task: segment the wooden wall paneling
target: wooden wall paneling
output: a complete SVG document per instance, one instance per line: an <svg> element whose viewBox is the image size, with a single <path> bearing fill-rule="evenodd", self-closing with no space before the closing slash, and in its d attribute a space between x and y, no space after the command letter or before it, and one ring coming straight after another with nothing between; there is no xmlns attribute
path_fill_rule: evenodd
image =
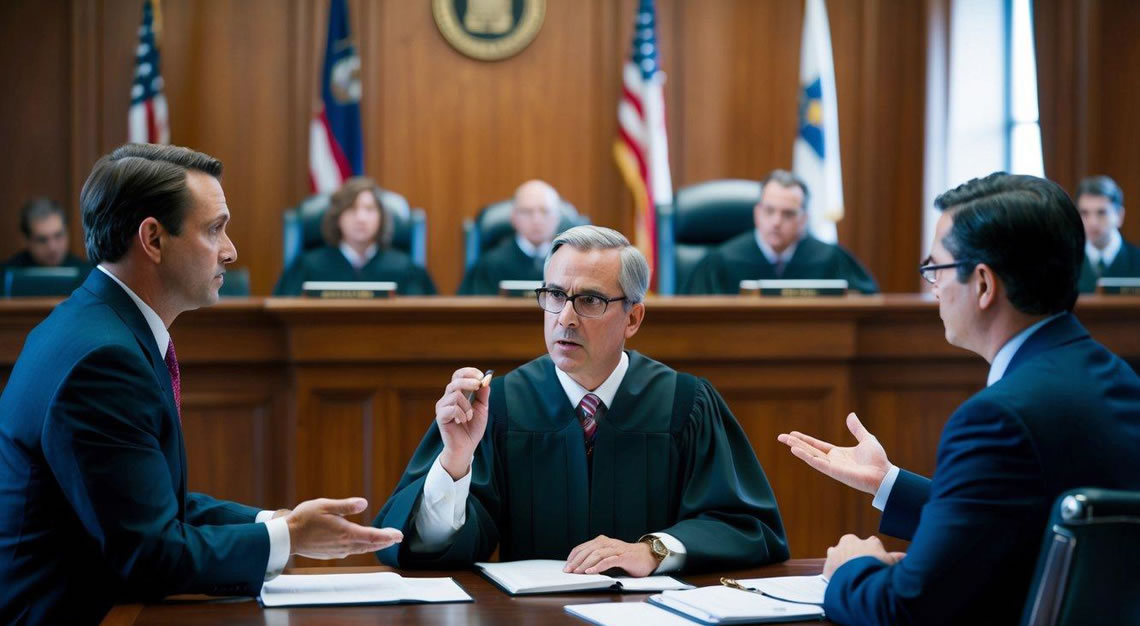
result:
<svg viewBox="0 0 1140 626"><path fill-rule="evenodd" d="M253 506L272 509L269 499L269 479L276 469L269 462L267 431L274 402L270 395L255 393L228 393L209 391L188 391L182 395L183 413L182 423L186 446L189 469L188 484L190 490L206 493L218 498L232 500Z"/></svg>
<svg viewBox="0 0 1140 626"><path fill-rule="evenodd" d="M1085 143L1082 139L1088 107L1087 63L1089 2L1082 0L1037 0L1033 3L1035 47L1037 58L1039 116L1042 132L1042 145L1046 176L1072 191L1086 170L1088 157Z"/></svg>
<svg viewBox="0 0 1140 626"><path fill-rule="evenodd" d="M65 1L41 2L19 1L0 4L0 57L4 64L3 94L0 98L0 138L6 157L0 172L0 261L25 247L19 228L19 209L26 200L36 196L48 196L65 208L72 223L76 222L67 155L71 138L70 67L72 52L71 21L72 9Z"/></svg>

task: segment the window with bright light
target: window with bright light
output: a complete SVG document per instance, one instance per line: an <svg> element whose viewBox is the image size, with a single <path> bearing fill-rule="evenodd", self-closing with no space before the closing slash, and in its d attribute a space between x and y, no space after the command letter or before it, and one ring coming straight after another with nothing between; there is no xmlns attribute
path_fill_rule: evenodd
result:
<svg viewBox="0 0 1140 626"><path fill-rule="evenodd" d="M1009 0L1011 4L1009 15L1009 56L1008 79L1009 83L1008 148L1008 172L1044 176L1041 136L1037 92L1036 61L1032 19L1032 0Z"/></svg>

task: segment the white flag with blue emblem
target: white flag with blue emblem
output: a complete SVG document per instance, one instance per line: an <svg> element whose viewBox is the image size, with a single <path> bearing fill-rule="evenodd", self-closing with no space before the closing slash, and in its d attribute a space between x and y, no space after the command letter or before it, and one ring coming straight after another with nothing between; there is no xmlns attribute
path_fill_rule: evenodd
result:
<svg viewBox="0 0 1140 626"><path fill-rule="evenodd" d="M838 125L838 113L829 25L824 0L805 0L805 13L801 48L798 134L794 143L793 171L806 182L810 191L809 222L810 233L821 241L832 243L837 241L836 222L843 217L844 211Z"/></svg>

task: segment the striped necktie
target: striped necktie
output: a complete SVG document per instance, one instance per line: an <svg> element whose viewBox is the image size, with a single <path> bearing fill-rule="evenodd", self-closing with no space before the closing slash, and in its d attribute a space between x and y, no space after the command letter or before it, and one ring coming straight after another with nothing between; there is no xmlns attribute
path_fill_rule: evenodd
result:
<svg viewBox="0 0 1140 626"><path fill-rule="evenodd" d="M600 410L604 410L604 406L599 397L591 393L587 393L580 402L577 408L578 417L582 428L588 457L592 455L597 428L597 424L596 417L600 417L598 414Z"/></svg>
<svg viewBox="0 0 1140 626"><path fill-rule="evenodd" d="M165 357L165 361L171 380L175 403L178 411L179 420L181 424L180 372L172 338L169 341Z"/></svg>

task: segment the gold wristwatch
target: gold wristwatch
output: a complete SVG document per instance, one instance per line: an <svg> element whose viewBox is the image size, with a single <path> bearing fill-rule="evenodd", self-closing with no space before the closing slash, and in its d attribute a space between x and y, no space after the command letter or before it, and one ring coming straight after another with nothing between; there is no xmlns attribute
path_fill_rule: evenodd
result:
<svg viewBox="0 0 1140 626"><path fill-rule="evenodd" d="M658 565L667 557L672 554L658 536L651 534L646 534L639 539L639 542L649 545L651 553Z"/></svg>

